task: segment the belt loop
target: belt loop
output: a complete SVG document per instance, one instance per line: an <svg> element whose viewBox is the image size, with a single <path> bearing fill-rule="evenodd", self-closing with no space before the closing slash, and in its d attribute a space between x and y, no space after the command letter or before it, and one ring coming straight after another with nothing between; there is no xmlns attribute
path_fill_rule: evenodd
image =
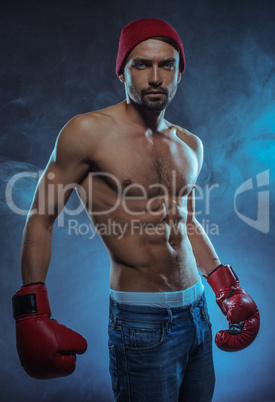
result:
<svg viewBox="0 0 275 402"><path fill-rule="evenodd" d="M189 317L191 320L192 322L194 318L193 313L194 307L192 302L189 306L189 312L188 310L189 316Z"/></svg>
<svg viewBox="0 0 275 402"><path fill-rule="evenodd" d="M173 316L170 308L167 308L168 315L169 317L169 321L167 323L167 333L170 333L170 329L172 324L173 318Z"/></svg>
<svg viewBox="0 0 275 402"><path fill-rule="evenodd" d="M109 318L112 322L113 318L114 304L114 301L111 297L110 295L109 308Z"/></svg>
<svg viewBox="0 0 275 402"><path fill-rule="evenodd" d="M116 326L117 318L115 315L115 310L117 306L117 302L113 299L111 297L110 302L110 320L114 322Z"/></svg>
<svg viewBox="0 0 275 402"><path fill-rule="evenodd" d="M118 307L118 302L114 300L113 316L113 321L114 319L115 326L117 326L117 316L115 312L115 311Z"/></svg>
<svg viewBox="0 0 275 402"><path fill-rule="evenodd" d="M204 299L202 300L203 304L202 302L201 312L203 317L203 320L206 320L207 317L206 316L207 307L206 306L206 300Z"/></svg>

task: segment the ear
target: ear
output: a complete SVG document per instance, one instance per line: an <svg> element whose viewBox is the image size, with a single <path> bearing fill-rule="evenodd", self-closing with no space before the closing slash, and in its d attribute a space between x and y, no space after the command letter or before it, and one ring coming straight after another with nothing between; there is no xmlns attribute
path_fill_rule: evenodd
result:
<svg viewBox="0 0 275 402"><path fill-rule="evenodd" d="M177 83L178 85L181 80L181 74L179 71L178 76Z"/></svg>
<svg viewBox="0 0 275 402"><path fill-rule="evenodd" d="M119 75L120 82L121 81L123 83L125 83L125 78L124 74L125 73Z"/></svg>

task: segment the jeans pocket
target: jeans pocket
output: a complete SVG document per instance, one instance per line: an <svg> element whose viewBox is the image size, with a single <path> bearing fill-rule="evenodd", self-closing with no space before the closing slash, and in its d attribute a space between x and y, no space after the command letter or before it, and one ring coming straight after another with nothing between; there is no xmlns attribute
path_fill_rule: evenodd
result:
<svg viewBox="0 0 275 402"><path fill-rule="evenodd" d="M109 369L111 377L112 384L112 388L114 395L115 399L117 395L118 379L117 363L116 354L115 345L111 345L108 347L109 351Z"/></svg>
<svg viewBox="0 0 275 402"><path fill-rule="evenodd" d="M158 347L163 343L166 337L166 332L165 327L165 323L163 327L161 324L158 328L140 327L136 327L124 328L124 344L127 349L133 351L149 351Z"/></svg>

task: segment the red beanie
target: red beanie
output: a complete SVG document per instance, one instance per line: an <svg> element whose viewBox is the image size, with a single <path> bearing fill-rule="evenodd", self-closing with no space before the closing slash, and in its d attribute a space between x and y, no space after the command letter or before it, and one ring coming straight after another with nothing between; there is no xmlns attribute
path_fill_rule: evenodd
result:
<svg viewBox="0 0 275 402"><path fill-rule="evenodd" d="M154 18L146 18L142 19L136 20L127 25L122 29L120 38L119 43L119 47L116 62L116 72L117 76L123 73L124 64L128 56L133 49L141 42L147 39L157 36L161 36L166 37L171 39L179 46L180 52L180 72L183 73L185 68L185 61L183 45L181 40L178 34L172 26L163 20Z"/></svg>

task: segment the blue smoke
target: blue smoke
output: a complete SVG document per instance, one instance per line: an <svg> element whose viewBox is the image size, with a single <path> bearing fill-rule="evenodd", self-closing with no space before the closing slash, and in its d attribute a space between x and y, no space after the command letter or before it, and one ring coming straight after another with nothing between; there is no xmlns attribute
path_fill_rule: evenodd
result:
<svg viewBox="0 0 275 402"><path fill-rule="evenodd" d="M274 41L275 33L273 18L275 7L272 1L184 1L176 0L170 3L153 0L148 8L148 1L130 2L123 0L111 3L104 1L90 1L45 2L13 0L2 5L2 18L0 26L2 59L0 75L1 89L0 183L1 247L1 311L0 342L3 353L0 371L0 401L90 401L107 402L113 400L108 369L107 337L109 256L97 235L90 239L91 234L84 231L89 222L84 211L77 219L79 225L83 224L83 235L69 230L69 217L65 217L64 226L54 228L53 255L47 281L52 310L55 318L84 335L88 339L89 348L85 355L79 357L75 373L71 377L49 381L36 381L27 376L21 367L16 353L14 324L11 311L11 295L21 286L20 269L20 249L25 217L8 208L5 192L14 175L26 172L34 174L20 178L14 186L12 194L15 205L25 211L30 205L40 170L45 167L59 131L73 115L103 108L124 99L123 87L114 73L116 52L121 28L131 20L147 16L163 18L177 29L183 40L186 54L187 66L176 96L166 114L168 120L184 127L198 135L204 143L205 162L197 184L203 191L204 198L197 201L197 209L202 211L200 216L223 262L230 263L237 272L243 285L256 301L261 313L261 329L257 339L246 351L230 354L222 352L213 346L217 380L214 401L266 401L275 399L275 392L273 383L274 359L272 308L274 304L274 214L275 92ZM206 292L214 332L228 325L216 306L213 293L206 284ZM270 229L266 233L248 224L257 220L260 191L266 191L265 208L259 212L261 220L268 220ZM74 193L67 205L70 210L80 203ZM253 184L251 189L235 195L246 181ZM257 175L264 173L268 180L268 184L257 183ZM206 185L213 186L207 205Z"/></svg>

